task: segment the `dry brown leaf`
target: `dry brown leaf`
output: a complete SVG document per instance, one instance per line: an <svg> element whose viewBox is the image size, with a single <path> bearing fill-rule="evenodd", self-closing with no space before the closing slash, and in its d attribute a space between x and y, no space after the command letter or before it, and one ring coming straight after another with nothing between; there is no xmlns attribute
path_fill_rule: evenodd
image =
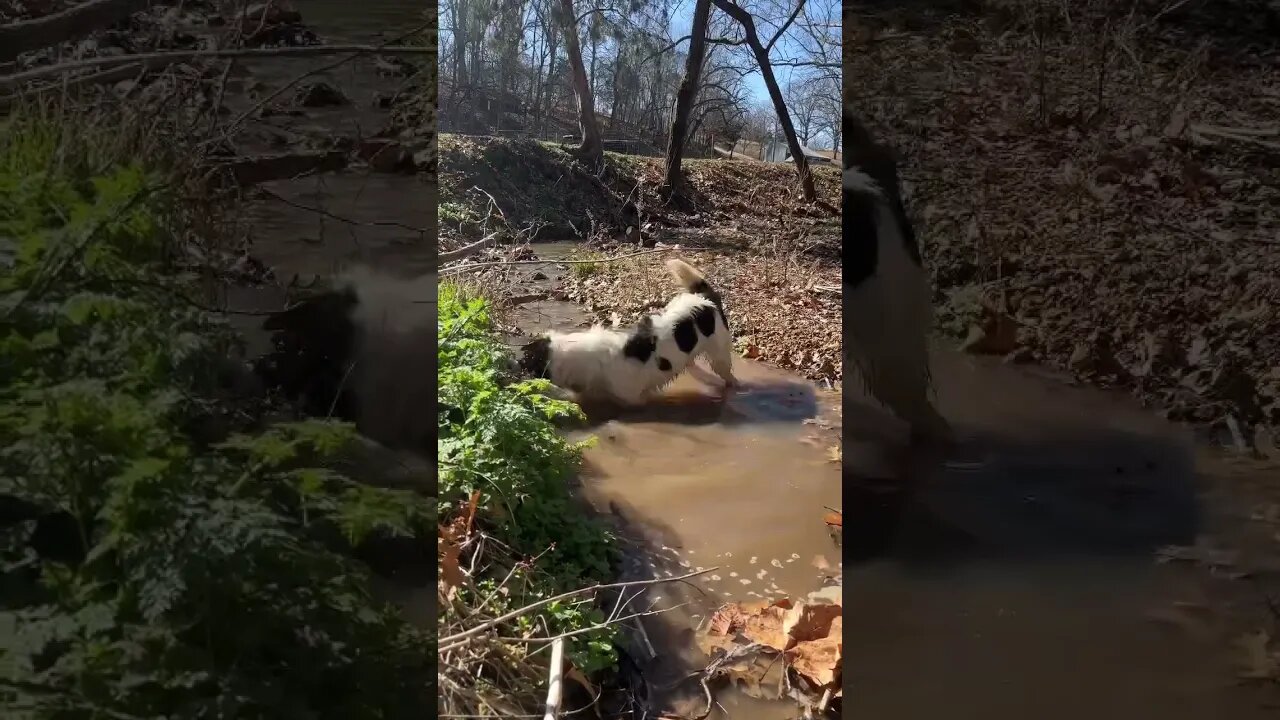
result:
<svg viewBox="0 0 1280 720"><path fill-rule="evenodd" d="M835 617L827 627L828 634L816 639L800 642L786 652L786 656L794 669L820 687L833 687L839 684L842 659L842 617Z"/></svg>
<svg viewBox="0 0 1280 720"><path fill-rule="evenodd" d="M824 522L830 526L842 527L842 513L836 512L827 512L824 516Z"/></svg>
<svg viewBox="0 0 1280 720"><path fill-rule="evenodd" d="M813 604L801 602L786 612L781 630L795 642L803 642L817 640L828 636L835 621L842 616L842 606L832 604Z"/></svg>
<svg viewBox="0 0 1280 720"><path fill-rule="evenodd" d="M456 593L457 589L465 584L466 576L463 572L460 565L460 548L442 527L438 540L438 561L440 584L446 599L452 599Z"/></svg>
<svg viewBox="0 0 1280 720"><path fill-rule="evenodd" d="M787 649L790 644L790 638L784 629L784 623L789 609L775 605L771 605L755 613L747 616L744 620L742 634L751 641L762 644L780 651Z"/></svg>

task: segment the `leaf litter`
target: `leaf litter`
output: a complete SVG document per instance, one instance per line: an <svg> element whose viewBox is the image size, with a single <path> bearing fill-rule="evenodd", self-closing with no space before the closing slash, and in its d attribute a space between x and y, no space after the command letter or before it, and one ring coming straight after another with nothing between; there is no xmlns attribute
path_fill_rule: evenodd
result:
<svg viewBox="0 0 1280 720"><path fill-rule="evenodd" d="M831 700L841 698L840 684L843 653L842 612L839 593L829 593L804 601L794 602L788 598L725 604L712 614L698 640L699 646L712 660L703 676L704 682L715 677L725 677L749 696L767 699L793 698L809 709L821 713L832 709Z"/></svg>
<svg viewBox="0 0 1280 720"><path fill-rule="evenodd" d="M1091 384L1124 389L1176 420L1210 428L1235 447L1268 446L1280 424L1280 129L1275 124L1280 97L1274 41L1244 42L1220 28L1232 18L1246 25L1244 10L1206 11L1182 2L1159 14L1140 4L1125 18L1108 13L1112 4L1075 1L1047 7L990 3L978 14L934 12L911 4L846 19L845 67L858 81L858 110L872 131L900 152L905 196L936 283L940 325L970 352L1053 366Z"/></svg>

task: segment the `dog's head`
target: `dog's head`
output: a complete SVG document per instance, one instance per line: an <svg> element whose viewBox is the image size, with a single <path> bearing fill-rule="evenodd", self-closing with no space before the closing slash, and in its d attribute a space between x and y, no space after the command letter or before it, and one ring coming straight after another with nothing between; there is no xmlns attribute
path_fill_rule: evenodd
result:
<svg viewBox="0 0 1280 720"><path fill-rule="evenodd" d="M525 372L535 377L542 378L548 377L551 351L551 339L547 336L542 336L523 346L519 365Z"/></svg>

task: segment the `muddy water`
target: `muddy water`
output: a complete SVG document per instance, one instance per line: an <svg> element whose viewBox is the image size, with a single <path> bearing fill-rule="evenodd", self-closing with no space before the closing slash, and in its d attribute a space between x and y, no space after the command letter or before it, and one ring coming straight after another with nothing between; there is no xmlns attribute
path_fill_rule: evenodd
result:
<svg viewBox="0 0 1280 720"><path fill-rule="evenodd" d="M936 361L941 408L957 425L963 443L949 463L922 457L905 463L887 453L883 427L896 432L876 411L848 411L846 419L846 542L851 552L846 588L847 634L846 694L865 717L922 718L1165 718L1195 720L1275 716L1274 698L1239 686L1235 635L1266 619L1245 580L1214 577L1201 568L1155 564L1152 554L1160 545L1187 544L1239 520L1201 501L1222 464L1192 447L1189 437L1123 400L996 363L944 353ZM893 477L899 492L884 492L885 477Z"/></svg>
<svg viewBox="0 0 1280 720"><path fill-rule="evenodd" d="M644 637L632 644L633 654L657 693L660 705L698 716L706 704L697 682L666 688L687 672L705 667L707 659L696 646L695 630L721 602L803 596L840 582L840 554L822 519L827 507L840 507L840 467L831 454L840 441L840 396L787 373L747 360L736 360L734 372L745 386L726 395L718 378L702 367L679 377L660 399L641 409L587 408L592 423L577 435L597 437L599 443L586 453L582 480L585 497L600 510L620 519L631 548L624 573L626 579L668 578L715 568L686 582L661 584L632 605L662 612L640 618ZM713 716L768 720L794 717L795 705L754 697L755 689L717 692ZM514 320L527 334L587 324L587 316L577 305L545 300L521 307ZM542 257L555 257L563 246L537 247ZM547 269L553 278L563 269Z"/></svg>

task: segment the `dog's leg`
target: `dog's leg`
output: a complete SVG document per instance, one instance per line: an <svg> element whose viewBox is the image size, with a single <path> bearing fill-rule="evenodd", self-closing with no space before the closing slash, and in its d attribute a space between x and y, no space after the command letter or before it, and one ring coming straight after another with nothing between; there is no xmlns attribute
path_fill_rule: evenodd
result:
<svg viewBox="0 0 1280 720"><path fill-rule="evenodd" d="M927 339L932 323L929 282L923 268L909 256L895 222L882 216L880 226L890 232L880 232L877 268L864 279L845 288L846 300L844 319L845 352L848 363L859 371L870 394L910 425L914 440L946 442L951 436L950 426L934 407L929 397L930 381Z"/></svg>
<svg viewBox="0 0 1280 720"><path fill-rule="evenodd" d="M718 338L728 336L727 330L717 336L717 341L707 356L712 369L725 383L726 389L736 388L739 384L732 372L732 349L728 341L722 342Z"/></svg>

